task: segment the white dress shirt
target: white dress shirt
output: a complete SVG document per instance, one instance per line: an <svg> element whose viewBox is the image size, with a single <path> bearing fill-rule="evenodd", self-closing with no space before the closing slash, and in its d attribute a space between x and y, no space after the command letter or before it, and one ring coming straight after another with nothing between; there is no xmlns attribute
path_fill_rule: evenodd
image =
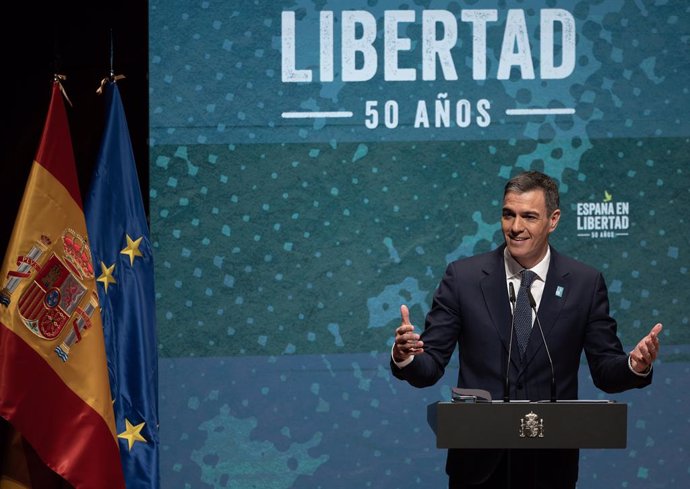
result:
<svg viewBox="0 0 690 489"><path fill-rule="evenodd" d="M544 289L546 276L547 276L551 255L549 246L543 259L533 267L529 269L537 275L530 289L536 303L536 309L538 310ZM512 283L517 297L521 280L520 272L525 269L509 254L507 247L504 250L504 262L507 281L506 286L506 290L509 295L509 284ZM534 324L535 315L533 310L533 322ZM514 308L514 303L510 306Z"/></svg>

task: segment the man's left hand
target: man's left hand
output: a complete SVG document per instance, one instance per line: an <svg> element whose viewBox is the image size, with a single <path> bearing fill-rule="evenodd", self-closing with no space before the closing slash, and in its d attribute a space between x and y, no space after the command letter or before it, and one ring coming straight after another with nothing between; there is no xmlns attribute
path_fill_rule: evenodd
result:
<svg viewBox="0 0 690 489"><path fill-rule="evenodd" d="M630 365L635 372L640 373L645 373L649 371L659 352L660 344L658 336L663 327L661 323L657 323L645 337L641 339L630 354Z"/></svg>

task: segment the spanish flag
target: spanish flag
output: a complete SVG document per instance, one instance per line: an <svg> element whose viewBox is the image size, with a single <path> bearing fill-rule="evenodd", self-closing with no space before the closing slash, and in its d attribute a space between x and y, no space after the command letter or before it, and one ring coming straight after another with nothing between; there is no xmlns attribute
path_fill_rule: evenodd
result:
<svg viewBox="0 0 690 489"><path fill-rule="evenodd" d="M56 77L42 138L29 177L0 273L0 414L23 440L13 446L29 445L23 457L17 457L17 451L9 452L15 461L11 466L4 460L5 469L15 469L14 475L0 475L0 482L6 487L43 487L32 467L32 458L36 458L76 489L105 489L125 487L119 452L109 385L103 334L95 278L67 118L59 81Z"/></svg>

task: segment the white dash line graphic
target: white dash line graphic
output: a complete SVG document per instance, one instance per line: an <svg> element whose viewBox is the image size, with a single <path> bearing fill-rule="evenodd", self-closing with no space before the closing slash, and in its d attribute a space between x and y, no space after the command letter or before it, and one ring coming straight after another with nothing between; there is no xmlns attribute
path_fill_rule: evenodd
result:
<svg viewBox="0 0 690 489"><path fill-rule="evenodd" d="M575 113L575 108L533 108L531 109L506 109L506 115L571 115Z"/></svg>
<svg viewBox="0 0 690 489"><path fill-rule="evenodd" d="M289 111L281 113L281 117L285 119L300 119L323 118L348 118L353 117L353 112L349 111L325 111L309 112Z"/></svg>

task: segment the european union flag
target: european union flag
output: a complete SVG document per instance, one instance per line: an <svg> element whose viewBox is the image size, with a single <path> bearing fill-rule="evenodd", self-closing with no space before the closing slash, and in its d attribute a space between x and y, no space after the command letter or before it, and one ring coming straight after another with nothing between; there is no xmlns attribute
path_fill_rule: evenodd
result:
<svg viewBox="0 0 690 489"><path fill-rule="evenodd" d="M86 222L98 286L112 396L121 457L127 488L159 488L158 379L153 257L147 222L125 115L117 84L111 81L106 87L106 119L105 130L85 207Z"/></svg>

